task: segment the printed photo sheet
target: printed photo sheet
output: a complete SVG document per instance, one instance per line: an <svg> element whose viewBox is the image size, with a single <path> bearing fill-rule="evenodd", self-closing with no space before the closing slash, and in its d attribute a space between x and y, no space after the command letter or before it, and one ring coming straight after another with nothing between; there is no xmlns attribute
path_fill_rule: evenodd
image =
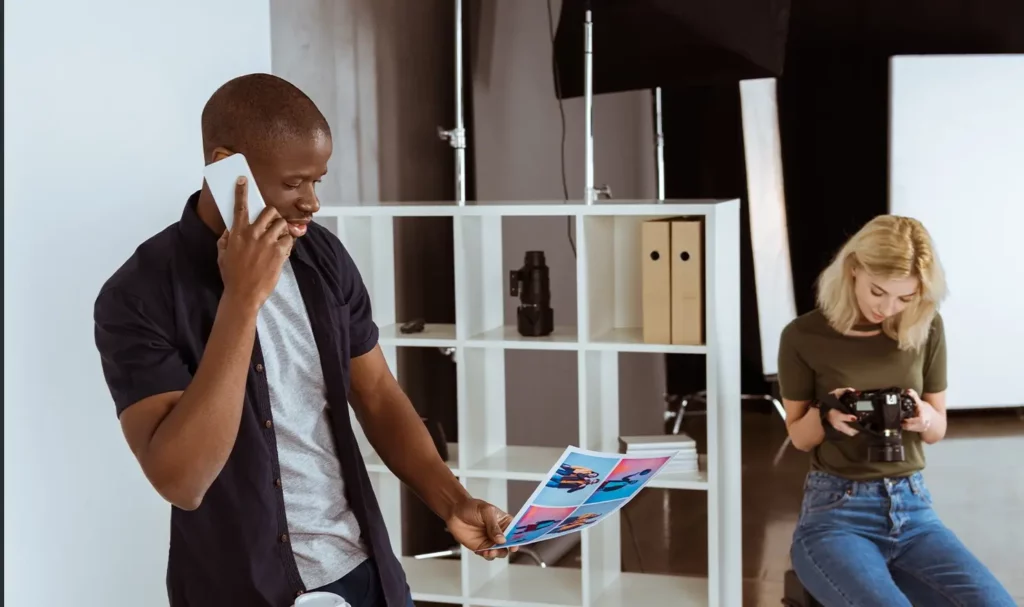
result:
<svg viewBox="0 0 1024 607"><path fill-rule="evenodd" d="M664 451L632 455L589 451L569 446L548 473L546 481L542 481L505 531L506 543L500 546L505 548L524 545L579 531L595 524L624 505L663 470L666 464L676 455L677 451Z"/></svg>

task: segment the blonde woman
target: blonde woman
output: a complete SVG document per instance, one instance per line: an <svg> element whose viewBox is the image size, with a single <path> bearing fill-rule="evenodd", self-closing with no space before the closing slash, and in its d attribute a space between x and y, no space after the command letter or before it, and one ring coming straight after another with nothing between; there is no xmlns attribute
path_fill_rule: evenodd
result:
<svg viewBox="0 0 1024 607"><path fill-rule="evenodd" d="M945 279L929 235L920 222L910 218L886 215L871 220L844 245L818 280L817 309L794 320L782 331L778 377L787 415L787 427L794 447L811 453L812 469L806 480L802 508L791 551L793 566L804 587L825 606L1011 606L1015 603L993 575L937 517L921 474L926 462L922 445L939 442L946 433L946 343L938 308L946 293ZM915 415L903 422L904 461L870 462L867 451L868 433L860 431L853 415L817 405L848 390L871 390L893 387L904 389L916 405Z"/></svg>

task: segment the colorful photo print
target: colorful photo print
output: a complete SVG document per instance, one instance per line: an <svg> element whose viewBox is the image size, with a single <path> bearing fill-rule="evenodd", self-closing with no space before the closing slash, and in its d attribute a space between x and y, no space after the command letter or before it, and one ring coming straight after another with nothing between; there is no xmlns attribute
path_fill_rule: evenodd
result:
<svg viewBox="0 0 1024 607"><path fill-rule="evenodd" d="M622 500L630 497L638 491L671 459L669 456L652 458L623 458L587 501L593 503Z"/></svg>
<svg viewBox="0 0 1024 607"><path fill-rule="evenodd" d="M552 508L532 505L505 531L506 543L501 547L508 547L530 543L536 541L549 531L557 527L564 519L572 514L575 508L571 507L560 507Z"/></svg>
<svg viewBox="0 0 1024 607"><path fill-rule="evenodd" d="M505 547L518 546L580 531L598 524L610 513L619 509L653 478L678 451L650 453L641 458L584 450L571 446L563 452L509 525L503 530L506 540Z"/></svg>
<svg viewBox="0 0 1024 607"><path fill-rule="evenodd" d="M615 511L622 505L618 502L600 502L581 505L559 524L550 531L541 539L547 539L557 536L575 532L591 526L602 520L605 516Z"/></svg>
<svg viewBox="0 0 1024 607"><path fill-rule="evenodd" d="M574 452L568 454L555 469L533 501L539 505L556 507L577 506L585 502L608 476L619 461L618 457L613 458Z"/></svg>

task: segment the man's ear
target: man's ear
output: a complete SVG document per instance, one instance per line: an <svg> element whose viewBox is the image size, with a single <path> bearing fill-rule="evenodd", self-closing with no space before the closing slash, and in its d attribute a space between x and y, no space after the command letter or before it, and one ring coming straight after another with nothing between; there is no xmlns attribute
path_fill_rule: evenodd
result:
<svg viewBox="0 0 1024 607"><path fill-rule="evenodd" d="M212 164L213 163L228 157L236 153L224 147L215 147L212 151L208 159L208 163Z"/></svg>

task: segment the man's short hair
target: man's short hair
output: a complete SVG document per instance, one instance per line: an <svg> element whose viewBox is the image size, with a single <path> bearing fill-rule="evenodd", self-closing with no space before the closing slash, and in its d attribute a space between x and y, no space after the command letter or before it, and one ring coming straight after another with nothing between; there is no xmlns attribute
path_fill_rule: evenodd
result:
<svg viewBox="0 0 1024 607"><path fill-rule="evenodd" d="M255 73L234 78L217 89L210 98L204 108L201 121L204 150L207 160L214 148L221 147L245 154L258 154L273 148L275 144L285 141L312 137L320 133L330 136L330 129L327 121L311 99L298 88L280 77L269 74Z"/></svg>

